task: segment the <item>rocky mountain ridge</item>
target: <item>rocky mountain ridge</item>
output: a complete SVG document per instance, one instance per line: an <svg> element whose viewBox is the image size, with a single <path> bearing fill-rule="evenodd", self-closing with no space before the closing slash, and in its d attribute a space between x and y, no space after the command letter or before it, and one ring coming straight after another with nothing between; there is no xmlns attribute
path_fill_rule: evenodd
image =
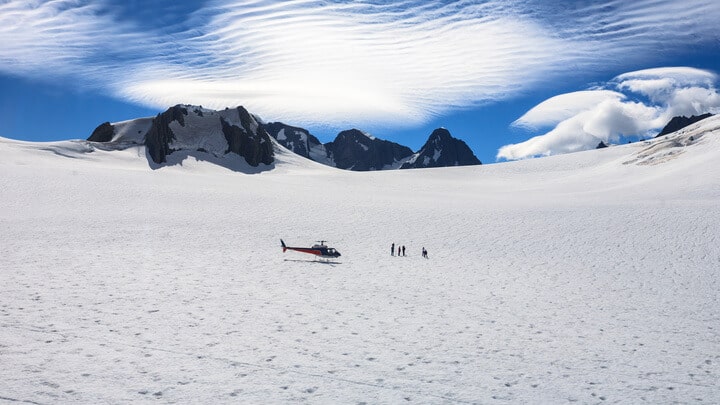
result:
<svg viewBox="0 0 720 405"><path fill-rule="evenodd" d="M341 131L333 141L323 144L314 136L304 129L290 126L282 123L275 122L263 125L270 135L286 148L310 159L331 166L347 170L362 171L440 167L474 165L482 164L465 142L451 136L447 129L439 128L434 131L420 150L414 153L409 147L393 142L380 139L357 129Z"/></svg>
<svg viewBox="0 0 720 405"><path fill-rule="evenodd" d="M218 111L190 105L176 105L152 118L143 118L115 123L106 122L98 126L87 140L93 142L145 145L149 158L156 164L165 164L169 155L181 151L189 154L208 153L216 157L223 157L231 153L243 157L248 164L255 167L261 164L269 165L274 162L274 142L304 157L329 166L356 171L363 171L473 165L482 164L464 142L452 137L446 129L440 128L432 133L423 147L416 153L406 146L378 138L357 129L341 131L333 141L323 144L306 129L277 122L265 123L242 107Z"/></svg>
<svg viewBox="0 0 720 405"><path fill-rule="evenodd" d="M714 114L709 113L705 113L697 116L693 115L689 117L683 116L676 116L672 118L660 132L656 137L659 137L670 133L675 132L692 124L710 117Z"/></svg>
<svg viewBox="0 0 720 405"><path fill-rule="evenodd" d="M459 166L478 165L482 164L465 142L459 139L452 137L449 131L444 128L438 128L432 132L424 146L401 166L400 169L439 167Z"/></svg>
<svg viewBox="0 0 720 405"><path fill-rule="evenodd" d="M216 157L221 157L231 153L243 157L249 165L256 167L260 164L270 165L274 160L273 141L257 120L242 106L232 109L217 111L189 105L176 105L152 118L145 118L112 124L108 122L99 125L87 140L93 142L124 144L141 144L146 146L149 157L157 164L167 163L167 157L175 152L182 151L192 154L198 152L211 154Z"/></svg>

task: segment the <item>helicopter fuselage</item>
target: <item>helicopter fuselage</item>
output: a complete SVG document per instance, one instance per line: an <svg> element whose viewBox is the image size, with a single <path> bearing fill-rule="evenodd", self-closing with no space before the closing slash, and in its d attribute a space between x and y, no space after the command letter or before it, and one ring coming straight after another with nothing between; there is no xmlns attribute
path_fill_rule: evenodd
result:
<svg viewBox="0 0 720 405"><path fill-rule="evenodd" d="M311 247L307 248L303 247L294 247L286 246L283 240L281 238L281 245L284 254L287 250L291 250L303 253L312 254L318 256L322 258L336 258L341 256L340 252L333 248L326 245L322 242L320 244L316 244Z"/></svg>

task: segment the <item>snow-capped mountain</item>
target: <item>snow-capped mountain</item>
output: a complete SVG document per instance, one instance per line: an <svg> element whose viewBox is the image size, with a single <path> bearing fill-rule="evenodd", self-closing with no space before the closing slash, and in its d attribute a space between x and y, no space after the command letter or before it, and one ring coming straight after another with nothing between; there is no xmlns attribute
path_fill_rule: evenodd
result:
<svg viewBox="0 0 720 405"><path fill-rule="evenodd" d="M405 146L392 142L374 137L357 129L351 129L339 133L333 142L325 144L330 159L337 168L359 171L394 169L398 168L406 158L412 154L412 150Z"/></svg>
<svg viewBox="0 0 720 405"><path fill-rule="evenodd" d="M474 165L482 164L472 151L464 142L451 136L448 130L441 128L434 130L425 144L416 154L409 148L400 144L380 139L357 129L353 129L340 132L334 141L323 144L305 129L291 126L281 123L270 123L262 125L275 140L288 149L300 155L323 164L347 170L361 171L438 167Z"/></svg>
<svg viewBox="0 0 720 405"><path fill-rule="evenodd" d="M112 124L107 122L98 126L87 140L94 142L112 143L117 145L142 144L146 146L148 155L156 164L165 163L169 154L180 151L190 154L198 152L220 157L233 153L242 157L252 166L272 164L274 151L272 139L256 119L243 107L218 111L190 105L176 105L152 118L144 118Z"/></svg>
<svg viewBox="0 0 720 405"><path fill-rule="evenodd" d="M357 129L353 129L340 132L333 141L323 144L306 129L291 126L281 123L262 124L268 132L279 144L300 155L320 163L337 168L358 171L397 169L412 153L411 148L389 141L380 139Z"/></svg>
<svg viewBox="0 0 720 405"><path fill-rule="evenodd" d="M462 141L452 137L445 128L435 130L421 150L414 154L407 146L375 137L358 129L352 129L340 132L333 141L323 144L306 129L278 122L264 123L241 106L235 108L218 111L190 105L177 105L154 117L137 119L114 123L105 122L97 127L87 140L111 145L117 149L135 145L146 145L148 157L156 164L167 164L167 156L180 151L189 155L209 154L218 159L232 152L242 157L252 166L272 164L275 149L272 139L278 144L299 155L322 164L346 170L361 171L473 165L481 164L467 145Z"/></svg>
<svg viewBox="0 0 720 405"><path fill-rule="evenodd" d="M439 167L459 166L480 165L481 163L464 141L458 139L451 136L450 132L444 128L438 128L432 132L424 146L416 153L412 155L408 161L401 165L400 169Z"/></svg>
<svg viewBox="0 0 720 405"><path fill-rule="evenodd" d="M306 129L289 125L279 122L265 123L260 125L281 145L291 151L301 156L328 165L333 166L332 162L329 158L326 148L319 140Z"/></svg>

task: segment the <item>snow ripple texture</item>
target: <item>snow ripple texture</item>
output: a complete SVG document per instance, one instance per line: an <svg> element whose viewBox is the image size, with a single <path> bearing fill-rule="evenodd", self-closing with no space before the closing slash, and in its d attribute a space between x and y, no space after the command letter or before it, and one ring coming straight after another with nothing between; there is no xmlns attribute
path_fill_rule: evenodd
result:
<svg viewBox="0 0 720 405"><path fill-rule="evenodd" d="M0 403L261 403L720 403L720 237L720 133L714 118L656 145L636 144L535 160L471 167L361 173L338 171L279 150L274 169L245 175L240 160L234 170L189 158L179 165L150 169L142 147L106 152L79 141L38 145L0 139ZM342 252L341 263L327 264L294 252L281 253L279 238L301 246L322 238ZM407 246L407 257L390 257L392 242ZM429 260L420 256L422 246L429 250Z"/></svg>

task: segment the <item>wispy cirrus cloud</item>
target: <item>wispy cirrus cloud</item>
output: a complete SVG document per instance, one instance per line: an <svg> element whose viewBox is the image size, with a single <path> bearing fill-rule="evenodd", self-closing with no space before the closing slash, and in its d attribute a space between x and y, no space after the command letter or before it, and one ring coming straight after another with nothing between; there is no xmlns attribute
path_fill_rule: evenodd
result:
<svg viewBox="0 0 720 405"><path fill-rule="evenodd" d="M391 126L419 124L444 113L512 97L574 72L620 66L659 53L716 40L715 23L720 16L720 5L714 0L691 0L680 4L672 0L607 1L603 2L483 1L426 2L411 0L390 3L383 1L256 0L244 1L214 0L174 24L134 20L131 12L117 13L119 2L77 0L29 1L10 0L0 5L0 36L17 40L0 42L0 71L25 76L73 77L124 99L160 108L177 103L190 103L219 108L241 104L265 117L288 120L300 124L323 123L334 125L377 123Z"/></svg>
<svg viewBox="0 0 720 405"><path fill-rule="evenodd" d="M0 71L12 75L25 77L55 79L67 77L79 77L85 85L114 79L113 71L120 72L136 62L153 52L152 41L131 25L115 19L101 2L92 2L76 0L61 0L47 1L33 0L25 1L11 0L0 3L0 57Z"/></svg>
<svg viewBox="0 0 720 405"><path fill-rule="evenodd" d="M197 48L210 49L220 65L198 70L189 78L182 78L186 73L164 63L153 64L140 76L131 78L126 88L128 98L138 94L149 95L164 105L189 97L202 100L203 105L217 106L250 103L254 111L267 116L282 116L297 122L307 121L309 117L331 121L369 121L418 123L450 109L467 107L516 93L538 79L541 73L549 74L558 69L555 63L547 63L546 51L559 55L568 53L565 42L551 36L533 21L508 15L491 2L470 7L457 4L441 7L412 3L389 6L360 2L339 3L307 1L287 1L280 3L261 2L219 4L217 15L208 22L205 34L197 40ZM159 86L166 90L161 96L155 89ZM527 75L528 70L536 71L538 76Z"/></svg>
<svg viewBox="0 0 720 405"><path fill-rule="evenodd" d="M617 142L622 136L641 137L649 135L661 128L674 116L682 115L686 116L720 112L720 94L715 86L718 77L714 72L687 67L667 67L630 72L615 77L604 85L610 89L591 90L560 95L543 102L529 111L513 124L517 126L533 129L551 126L549 131L521 143L506 145L499 149L497 156L499 160L513 160L593 149L601 142Z"/></svg>
<svg viewBox="0 0 720 405"><path fill-rule="evenodd" d="M81 5L74 1L43 2L39 1L12 1L0 3L0 38L0 69L8 73L21 75L66 70L86 57L92 50L96 41L89 35L82 35L96 30L100 22L95 18L97 8L89 4Z"/></svg>

